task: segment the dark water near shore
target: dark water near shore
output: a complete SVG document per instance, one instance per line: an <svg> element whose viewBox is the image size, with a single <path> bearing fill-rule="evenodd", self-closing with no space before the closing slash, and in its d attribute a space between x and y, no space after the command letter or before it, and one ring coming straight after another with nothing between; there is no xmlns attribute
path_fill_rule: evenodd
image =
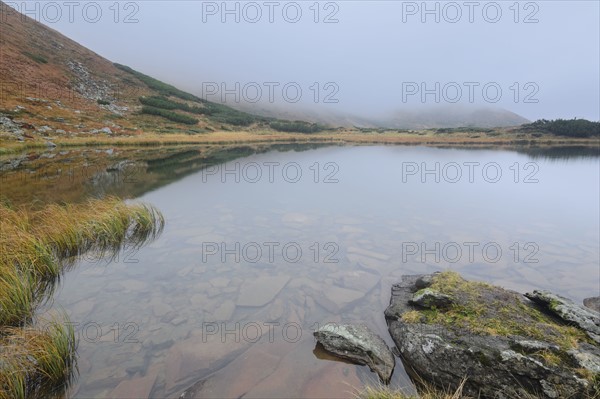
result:
<svg viewBox="0 0 600 399"><path fill-rule="evenodd" d="M600 161L597 150L576 149L478 150L388 146L309 148L249 148L175 151L167 156L120 154L138 161L115 167L117 152L108 154L111 172L98 177L98 171L78 182L78 196L124 193L160 208L166 219L165 233L153 243L139 250L125 249L113 262L95 259L92 253L62 279L49 312L64 308L79 332L79 376L70 393L75 397L137 396L150 392L153 397L176 397L195 383L198 397L352 397L355 388L378 383L367 368L334 361L315 348L312 330L326 322L365 322L389 342L383 312L388 303L390 287L401 275L451 269L470 277L524 292L534 289L548 289L578 300L599 294L600 286ZM399 363L391 385L397 388L412 389ZM74 191L68 184L53 185L46 190ZM21 199L34 194L6 190ZM73 160L82 154L63 155Z"/></svg>

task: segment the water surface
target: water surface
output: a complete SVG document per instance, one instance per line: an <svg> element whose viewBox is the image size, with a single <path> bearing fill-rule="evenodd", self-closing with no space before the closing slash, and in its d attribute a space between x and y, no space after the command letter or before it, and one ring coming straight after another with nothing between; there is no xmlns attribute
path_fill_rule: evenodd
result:
<svg viewBox="0 0 600 399"><path fill-rule="evenodd" d="M600 291L599 159L596 151L455 149L389 146L294 148L250 149L208 162L194 151L144 163L137 180L111 186L116 193L128 186L131 196L159 207L166 219L166 230L158 240L139 250L125 249L118 258L109 262L89 256L63 278L52 307L65 309L79 332L79 376L70 393L75 397L107 397L150 392L153 397L176 397L192 385L198 397L351 397L355 388L378 382L367 368L335 361L315 347L312 331L326 322L366 322L390 344L383 313L389 301L390 286L403 275L453 269L470 278L489 282L522 292L545 288L579 301ZM397 388L412 389L399 363L391 385Z"/></svg>

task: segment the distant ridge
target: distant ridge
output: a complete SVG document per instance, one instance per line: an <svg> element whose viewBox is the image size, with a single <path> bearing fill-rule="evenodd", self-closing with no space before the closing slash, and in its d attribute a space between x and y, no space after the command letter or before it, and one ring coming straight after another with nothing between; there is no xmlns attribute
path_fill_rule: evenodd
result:
<svg viewBox="0 0 600 399"><path fill-rule="evenodd" d="M522 116L502 108L449 105L425 106L419 108L401 109L394 112L381 115L360 115L344 112L307 108L303 109L299 107L289 108L279 108L272 106L262 106L255 104L244 105L240 103L239 108L245 111L269 117L278 117L288 119L297 119L334 126L366 128L413 129L415 130L441 128L476 127L486 128L519 126L530 121Z"/></svg>

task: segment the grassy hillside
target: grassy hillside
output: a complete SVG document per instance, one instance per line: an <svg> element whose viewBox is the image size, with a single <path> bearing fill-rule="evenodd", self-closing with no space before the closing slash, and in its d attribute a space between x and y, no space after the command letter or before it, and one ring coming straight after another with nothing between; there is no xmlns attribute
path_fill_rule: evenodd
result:
<svg viewBox="0 0 600 399"><path fill-rule="evenodd" d="M2 44L0 52L0 75L2 79L0 87L0 140L34 141L49 138L66 138L80 136L103 136L141 135L145 133L186 133L193 134L227 130L269 130L288 131L310 132L318 130L313 124L283 121L242 112L224 105L210 102L123 65L111 62L52 29L16 11L0 1L3 12L3 19L0 29Z"/></svg>
<svg viewBox="0 0 600 399"><path fill-rule="evenodd" d="M521 128L482 128L484 121L514 118L514 126L526 120L501 113L488 113L481 123L466 128L454 111L449 114L457 118L456 123L427 130L429 125L417 120L419 128L400 129L400 122L405 123L413 116L403 113L387 124L390 128L359 128L331 129L317 123L302 121L307 114L294 114L280 111L259 115L211 102L121 64L115 64L54 30L12 9L0 1L3 13L0 28L0 153L35 147L43 147L48 143L112 143L215 142L310 140L339 140L359 142L450 143L525 143L533 141L570 141L597 140L597 126L593 125L591 130L581 122L566 124L556 120L551 124L537 123ZM330 118L326 116L310 120L344 121L343 125L352 125L352 117ZM278 115L285 115L286 120L278 119Z"/></svg>

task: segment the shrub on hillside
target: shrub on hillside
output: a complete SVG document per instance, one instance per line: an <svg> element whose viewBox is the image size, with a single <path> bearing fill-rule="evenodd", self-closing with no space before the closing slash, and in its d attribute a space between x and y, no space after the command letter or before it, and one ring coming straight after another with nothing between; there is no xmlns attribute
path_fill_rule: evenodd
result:
<svg viewBox="0 0 600 399"><path fill-rule="evenodd" d="M142 106L142 114L146 114L160 116L171 121L190 125L194 125L199 122L197 119L181 114L171 111L150 106Z"/></svg>
<svg viewBox="0 0 600 399"><path fill-rule="evenodd" d="M526 131L551 133L555 135L562 136L580 138L600 137L600 122L595 122L582 119L578 119L566 120L562 119L552 120L541 119L529 124L522 125L521 130Z"/></svg>

